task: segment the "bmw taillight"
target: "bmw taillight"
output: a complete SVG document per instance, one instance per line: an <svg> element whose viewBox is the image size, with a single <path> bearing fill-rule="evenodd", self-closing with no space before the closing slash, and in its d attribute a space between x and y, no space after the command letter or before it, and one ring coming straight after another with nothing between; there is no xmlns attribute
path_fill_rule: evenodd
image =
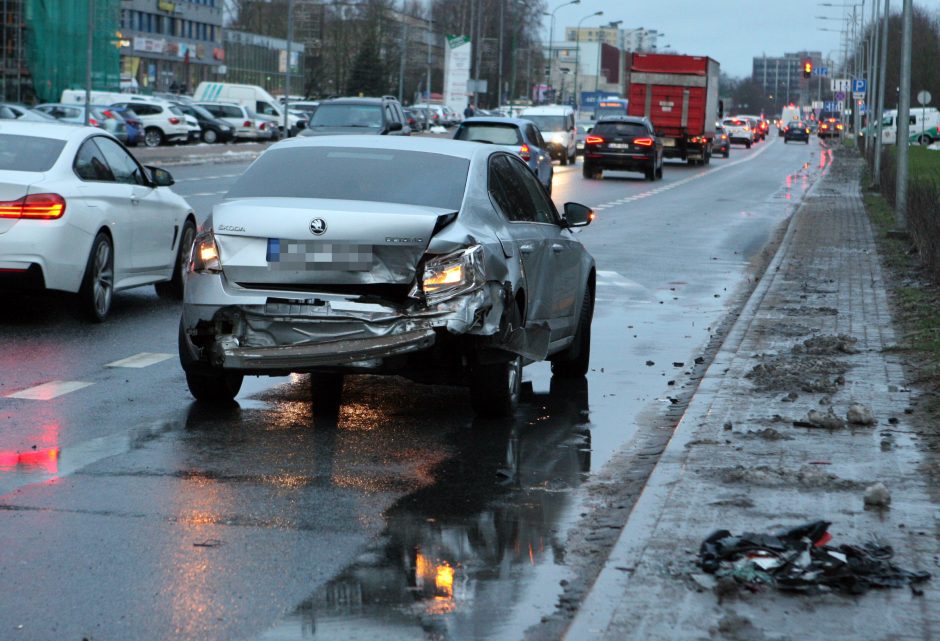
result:
<svg viewBox="0 0 940 641"><path fill-rule="evenodd" d="M585 137L585 144L601 144L605 142L605 140L602 136L590 135Z"/></svg>
<svg viewBox="0 0 940 641"><path fill-rule="evenodd" d="M170 117L168 120L170 124L174 125L178 125L180 123L180 119L177 117Z"/></svg>
<svg viewBox="0 0 940 641"><path fill-rule="evenodd" d="M531 158L531 154L529 146L527 144L523 144L520 148L519 153L522 159L528 162Z"/></svg>
<svg viewBox="0 0 940 641"><path fill-rule="evenodd" d="M51 193L32 194L13 201L0 202L0 218L11 219L51 220L61 218L64 213L66 205L65 199L60 195Z"/></svg>
<svg viewBox="0 0 940 641"><path fill-rule="evenodd" d="M263 131L265 128L265 123L260 123L258 127L259 130Z"/></svg>
<svg viewBox="0 0 940 641"><path fill-rule="evenodd" d="M111 119L116 119L116 117L112 111L108 110L105 110L102 112L105 117Z"/></svg>
<svg viewBox="0 0 940 641"><path fill-rule="evenodd" d="M652 147L654 143L653 139L648 137L643 137L645 138L640 138L634 139L633 144L638 146L647 147Z"/></svg>
<svg viewBox="0 0 940 641"><path fill-rule="evenodd" d="M94 118L89 117L88 123L90 126L97 127L99 126L99 122Z"/></svg>

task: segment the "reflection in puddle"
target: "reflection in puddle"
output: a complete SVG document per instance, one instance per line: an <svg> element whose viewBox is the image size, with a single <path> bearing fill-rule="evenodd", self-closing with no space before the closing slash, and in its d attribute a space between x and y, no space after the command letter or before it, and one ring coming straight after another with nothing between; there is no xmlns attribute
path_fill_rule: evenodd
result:
<svg viewBox="0 0 940 641"><path fill-rule="evenodd" d="M573 493L590 471L591 460L586 381L552 380L550 394L536 394L513 421L493 422L476 421L471 428L454 433L454 456L438 463L431 473L436 482L399 499L386 513L386 529L379 541L343 572L321 588L261 639L353 640L358 639L432 639L436 641L488 638L520 638L524 630L552 612L561 590L559 582L568 576L564 561L564 534L578 512Z"/></svg>

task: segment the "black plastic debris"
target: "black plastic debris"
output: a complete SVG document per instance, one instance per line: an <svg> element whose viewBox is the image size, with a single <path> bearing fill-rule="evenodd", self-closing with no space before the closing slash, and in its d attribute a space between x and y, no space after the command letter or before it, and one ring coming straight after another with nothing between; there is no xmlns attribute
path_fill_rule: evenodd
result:
<svg viewBox="0 0 940 641"><path fill-rule="evenodd" d="M828 532L829 522L815 521L776 534L746 533L734 535L727 530L718 530L706 538L700 546L699 564L704 571L723 579L728 579L752 591L768 585L782 590L813 594L821 592L834 591L850 594L862 594L873 588L896 588L908 586L916 593L920 593L916 586L930 579L930 573L909 571L892 564L893 548L875 542L862 545L828 545L832 538Z"/></svg>

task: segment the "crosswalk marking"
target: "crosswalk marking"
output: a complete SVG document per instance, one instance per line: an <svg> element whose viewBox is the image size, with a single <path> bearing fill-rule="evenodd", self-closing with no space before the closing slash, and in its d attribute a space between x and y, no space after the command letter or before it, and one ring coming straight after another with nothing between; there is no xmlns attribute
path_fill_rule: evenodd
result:
<svg viewBox="0 0 940 641"><path fill-rule="evenodd" d="M142 368L173 358L173 354L143 352L108 364L105 367Z"/></svg>
<svg viewBox="0 0 940 641"><path fill-rule="evenodd" d="M94 384L89 382L75 381L52 381L40 385L29 388L7 395L8 398L12 398L43 401L50 400L68 393L76 391Z"/></svg>

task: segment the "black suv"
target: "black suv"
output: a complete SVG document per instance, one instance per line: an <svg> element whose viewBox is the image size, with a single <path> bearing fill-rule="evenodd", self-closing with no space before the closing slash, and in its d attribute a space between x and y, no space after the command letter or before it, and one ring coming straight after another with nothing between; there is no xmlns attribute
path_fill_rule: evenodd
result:
<svg viewBox="0 0 940 641"><path fill-rule="evenodd" d="M663 143L657 136L650 121L646 118L623 116L607 116L597 121L590 134L586 135L583 156L583 177L591 179L601 177L604 169L643 172L648 180L655 180L662 177L663 157Z"/></svg>
<svg viewBox="0 0 940 641"><path fill-rule="evenodd" d="M321 101L316 111L311 117L307 127L300 132L301 136L370 134L375 135L410 135L411 130L407 123L402 107L396 98L389 96L378 98L362 98L354 97L338 98Z"/></svg>

